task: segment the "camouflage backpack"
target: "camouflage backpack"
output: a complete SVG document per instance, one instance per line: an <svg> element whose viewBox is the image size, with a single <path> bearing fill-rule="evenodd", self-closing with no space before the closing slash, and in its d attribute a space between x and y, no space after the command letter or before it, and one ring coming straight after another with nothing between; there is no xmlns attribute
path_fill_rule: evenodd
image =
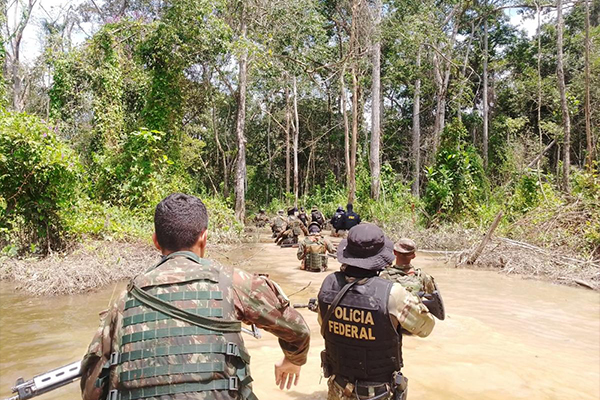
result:
<svg viewBox="0 0 600 400"><path fill-rule="evenodd" d="M327 268L327 263L326 248L322 238L312 237L306 240L308 242L306 246L304 263L305 269L312 271L325 271Z"/></svg>

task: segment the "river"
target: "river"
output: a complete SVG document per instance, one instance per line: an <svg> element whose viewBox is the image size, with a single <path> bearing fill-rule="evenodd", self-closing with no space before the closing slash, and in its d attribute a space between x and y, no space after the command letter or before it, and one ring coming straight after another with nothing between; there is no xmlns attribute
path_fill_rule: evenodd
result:
<svg viewBox="0 0 600 400"><path fill-rule="evenodd" d="M457 269L441 260L419 254L414 263L435 277L444 297L447 313L446 321L437 321L433 333L427 338L405 337L403 351L406 368L402 370L409 379L409 399L527 399L531 400L600 399L600 293L499 274L494 271ZM0 281L0 400L10 396L10 388L18 377L30 378L37 374L80 359L97 327L98 315L125 286L123 282L89 294L47 298L30 297L14 291L12 284ZM260 340L244 336L251 355L255 394L262 399L326 399L326 381L320 377L319 354L323 347L315 314L303 308L301 312L311 328L312 336L308 364L302 368L299 385L284 393L274 385L273 364L282 357L275 337L265 332ZM213 257L253 272L268 273L289 295L310 284L305 290L291 297L292 303L300 303L316 296L321 282L327 273L313 273L300 270L294 249L280 249L262 237L261 242L245 245L226 254L211 253ZM79 384L73 384L41 396L41 400L80 399ZM340 264L330 259L330 271L337 270Z"/></svg>

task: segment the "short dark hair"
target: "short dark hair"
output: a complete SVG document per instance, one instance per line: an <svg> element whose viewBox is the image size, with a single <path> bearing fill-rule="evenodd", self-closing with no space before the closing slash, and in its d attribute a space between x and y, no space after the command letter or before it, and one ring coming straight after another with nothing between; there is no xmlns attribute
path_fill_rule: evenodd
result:
<svg viewBox="0 0 600 400"><path fill-rule="evenodd" d="M161 248L173 251L177 251L191 248L196 242L201 234L207 229L208 223L208 214L204 203L198 198L194 196L181 193L173 193L161 201L156 207L154 217L155 233L159 244Z"/></svg>

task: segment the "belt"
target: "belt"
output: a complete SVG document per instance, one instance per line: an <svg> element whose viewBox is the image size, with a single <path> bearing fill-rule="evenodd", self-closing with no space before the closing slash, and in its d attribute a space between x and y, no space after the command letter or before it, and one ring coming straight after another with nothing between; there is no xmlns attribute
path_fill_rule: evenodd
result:
<svg viewBox="0 0 600 400"><path fill-rule="evenodd" d="M355 393L362 398L371 398L375 397L380 396L389 392L390 388L389 383L385 382L379 382L357 381L354 387ZM342 376L336 375L333 381L343 389L345 389L347 384L352 382L348 379Z"/></svg>

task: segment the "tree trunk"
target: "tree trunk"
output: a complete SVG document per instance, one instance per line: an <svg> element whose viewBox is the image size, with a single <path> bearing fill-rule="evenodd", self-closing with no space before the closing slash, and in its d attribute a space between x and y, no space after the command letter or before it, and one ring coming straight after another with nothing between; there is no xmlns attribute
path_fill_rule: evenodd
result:
<svg viewBox="0 0 600 400"><path fill-rule="evenodd" d="M563 62L563 34L564 24L562 12L562 0L557 0L557 73L559 90L564 132L563 149L563 172L562 187L564 191L569 192L570 153L571 144L570 133L570 119L567 101Z"/></svg>
<svg viewBox="0 0 600 400"><path fill-rule="evenodd" d="M420 76L421 60L421 47L419 47L417 51L416 65L417 75L415 82L413 108L412 142L413 164L413 174L412 193L416 198L420 197L420 120L420 102L421 80Z"/></svg>
<svg viewBox="0 0 600 400"><path fill-rule="evenodd" d="M488 60L489 56L488 47L488 19L486 14L484 22L484 44L483 67L483 90L482 94L483 100L483 146L483 150L484 168L487 169L489 161L488 156L488 117L489 113L488 100Z"/></svg>
<svg viewBox="0 0 600 400"><path fill-rule="evenodd" d="M226 154L224 150L221 145L219 137L218 130L216 126L216 113L214 104L213 102L212 109L212 123L215 136L215 141L217 146L218 152L221 154L223 167L223 195L225 198L229 197L229 186L228 184L229 178L227 160Z"/></svg>
<svg viewBox="0 0 600 400"><path fill-rule="evenodd" d="M586 165L589 171L593 168L593 160L595 160L595 151L592 138L591 121L591 110L590 87L590 61L589 57L590 53L590 17L589 2L588 0L584 0L585 6L585 57L584 67L585 81L585 101L584 106L585 120L586 136L587 152Z"/></svg>
<svg viewBox="0 0 600 400"><path fill-rule="evenodd" d="M298 153L299 131L299 120L297 102L297 80L295 75L293 81L293 97L294 115L295 121L293 142L294 162L294 184L295 206L297 207L298 203L299 193L299 178Z"/></svg>
<svg viewBox="0 0 600 400"><path fill-rule="evenodd" d="M358 108L359 101L358 94L359 90L358 86L359 84L355 65L353 65L351 69L352 79L352 122L352 131L350 155L349 185L348 192L348 203L353 203L355 199L356 187L356 155L357 151L359 107Z"/></svg>
<svg viewBox="0 0 600 400"><path fill-rule="evenodd" d="M289 99L289 90L287 86L285 92L286 100L286 139L285 143L286 151L286 193L290 193L291 162L290 157L290 135L291 117Z"/></svg>
<svg viewBox="0 0 600 400"><path fill-rule="evenodd" d="M475 26L473 21L471 21L471 31L468 42L466 48L465 56L461 72L461 76L468 84L468 80L464 78L466 78L466 72L468 64L472 41L475 33ZM457 98L457 115L458 121L462 123L462 97L464 90L465 84L461 84L459 88L459 92Z"/></svg>
<svg viewBox="0 0 600 400"><path fill-rule="evenodd" d="M346 186L349 187L350 183L350 141L349 124L347 112L346 97L346 91L344 78L345 72L345 64L344 64L340 73L340 87L341 95L340 93L341 106L344 124L344 154L346 177Z"/></svg>
<svg viewBox="0 0 600 400"><path fill-rule="evenodd" d="M236 194L235 215L237 220L243 223L245 216L245 191L246 169L246 155L245 120L246 91L247 85L247 62L248 54L245 48L239 58L239 84L238 105L236 126L236 130L238 146L235 193ZM241 37L245 39L247 30L244 11L242 8Z"/></svg>
<svg viewBox="0 0 600 400"><path fill-rule="evenodd" d="M380 107L381 103L380 76L380 70L381 44L379 32L379 28L381 17L381 0L375 0L375 42L373 43L372 54L373 71L372 74L372 115L370 153L371 185L371 197L378 201L380 194L380 181L381 159L380 151L381 135L380 119L381 113Z"/></svg>

